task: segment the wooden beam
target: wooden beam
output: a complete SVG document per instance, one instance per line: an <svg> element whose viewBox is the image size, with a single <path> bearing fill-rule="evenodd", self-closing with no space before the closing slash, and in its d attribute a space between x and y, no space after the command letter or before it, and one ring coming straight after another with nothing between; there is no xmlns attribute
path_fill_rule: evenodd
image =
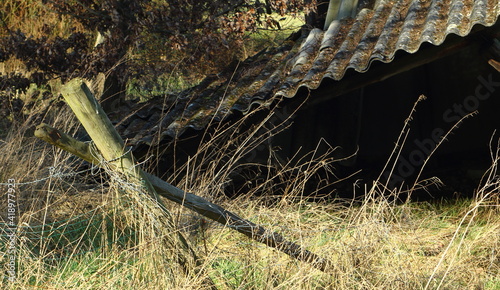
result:
<svg viewBox="0 0 500 290"><path fill-rule="evenodd" d="M193 194L184 191L168 183L153 175L146 173L141 170L141 174L147 178L151 183L155 191L160 195L174 202L179 204L223 225L231 228L258 242L263 243L301 261L309 263L319 270L326 271L330 262L292 242L288 241L278 233L269 231L262 227L242 218L218 205L210 202L203 198ZM35 131L35 136L47 142L71 153L93 164L99 165L101 161L97 158L89 144L79 141L68 135L46 124L39 124Z"/></svg>
<svg viewBox="0 0 500 290"><path fill-rule="evenodd" d="M34 136L46 142L62 149L86 161L91 163L98 164L99 162L95 155L92 154L92 149L89 143L85 143L77 140L70 136L44 123L42 123L35 128Z"/></svg>

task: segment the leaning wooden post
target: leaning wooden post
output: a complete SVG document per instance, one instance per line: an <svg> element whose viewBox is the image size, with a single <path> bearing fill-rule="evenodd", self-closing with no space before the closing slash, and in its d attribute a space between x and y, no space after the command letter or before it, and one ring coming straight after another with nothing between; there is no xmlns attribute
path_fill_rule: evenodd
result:
<svg viewBox="0 0 500 290"><path fill-rule="evenodd" d="M131 152L126 151L124 143L122 139L84 81L78 78L70 81L61 88L61 92L64 98L93 141L96 147L105 160L113 164L116 169L130 177L134 178L138 181L142 182L148 192L159 202L160 202L153 188L134 161Z"/></svg>
<svg viewBox="0 0 500 290"><path fill-rule="evenodd" d="M146 175L135 163L131 152L126 150L122 139L84 81L78 78L70 81L61 87L61 92L64 98L93 141L95 146L99 151L102 157L111 164L113 168L131 178L133 183L139 183L143 185L146 192L155 199L162 210L167 214L168 221L173 227L173 218L157 194ZM177 230L177 236L182 245L194 258L199 266L199 261L196 254L181 233ZM180 263L184 264L185 260Z"/></svg>

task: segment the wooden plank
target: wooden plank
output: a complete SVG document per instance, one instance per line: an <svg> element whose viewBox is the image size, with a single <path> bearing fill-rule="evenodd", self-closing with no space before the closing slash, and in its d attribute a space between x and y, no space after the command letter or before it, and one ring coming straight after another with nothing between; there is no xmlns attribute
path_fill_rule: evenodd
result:
<svg viewBox="0 0 500 290"><path fill-rule="evenodd" d="M218 205L210 202L203 198L193 194L184 191L168 183L153 175L143 172L142 173L150 182L158 194L170 200L188 208L208 218L231 228L258 242L263 243L301 261L308 262L316 268L322 271L326 271L330 262L292 242L288 241L278 233L269 231L260 226L242 218ZM93 164L99 165L100 161L93 154L89 144L79 141L68 135L46 124L39 124L35 131L35 136L45 141L71 153Z"/></svg>

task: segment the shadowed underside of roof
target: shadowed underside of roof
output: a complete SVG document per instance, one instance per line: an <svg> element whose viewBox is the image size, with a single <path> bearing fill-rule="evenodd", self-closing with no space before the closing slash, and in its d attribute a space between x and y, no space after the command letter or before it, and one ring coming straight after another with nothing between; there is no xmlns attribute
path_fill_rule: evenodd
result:
<svg viewBox="0 0 500 290"><path fill-rule="evenodd" d="M355 19L346 19L333 21L327 30L313 29L304 37L294 40L288 40L281 47L267 49L218 75L208 77L199 85L182 93L173 99L152 100L119 128L133 145L145 144L154 145L167 136L172 137L180 136L187 128L204 129L212 120L219 121L235 110L246 113L253 105L271 101L275 97L293 98L301 87L312 89L318 88L323 79L341 80L348 69L353 69L358 72L366 72L373 61L391 62L398 50L414 54L425 41L435 45L441 45L448 34L468 35L475 24L492 27L500 12L500 0L380 0L373 9L362 9Z"/></svg>

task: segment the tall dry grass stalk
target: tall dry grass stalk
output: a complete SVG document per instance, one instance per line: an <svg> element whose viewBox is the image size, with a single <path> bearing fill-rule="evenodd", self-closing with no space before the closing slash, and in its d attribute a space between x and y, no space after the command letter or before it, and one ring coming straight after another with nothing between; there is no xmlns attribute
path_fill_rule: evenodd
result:
<svg viewBox="0 0 500 290"><path fill-rule="evenodd" d="M298 151L292 160L283 160L277 152L281 148L275 148L271 140L278 134L288 129L291 124L291 118L301 105L299 105L294 111L286 115L282 114L277 107L270 109L266 106L263 106L231 124L217 123L218 128L212 133L205 133L204 140L194 155L190 156L188 162L175 170L175 174L170 180L180 180L178 186L189 192L193 192L199 195L216 199L225 196L226 188L232 184L236 176L244 177L249 185L244 192L240 191L235 193L235 198L246 198L258 195L275 196L284 201L290 201L297 197L303 197L305 184L314 177L319 177L318 172L324 170L331 173L333 169L333 164L338 161L332 157L335 148L329 145L324 140L320 141L329 149L320 153L318 149L301 156ZM264 110L265 116L257 123L248 126L246 123L256 114L262 113ZM306 193L310 198L321 190L321 184L311 192ZM329 185L337 180L322 180Z"/></svg>

